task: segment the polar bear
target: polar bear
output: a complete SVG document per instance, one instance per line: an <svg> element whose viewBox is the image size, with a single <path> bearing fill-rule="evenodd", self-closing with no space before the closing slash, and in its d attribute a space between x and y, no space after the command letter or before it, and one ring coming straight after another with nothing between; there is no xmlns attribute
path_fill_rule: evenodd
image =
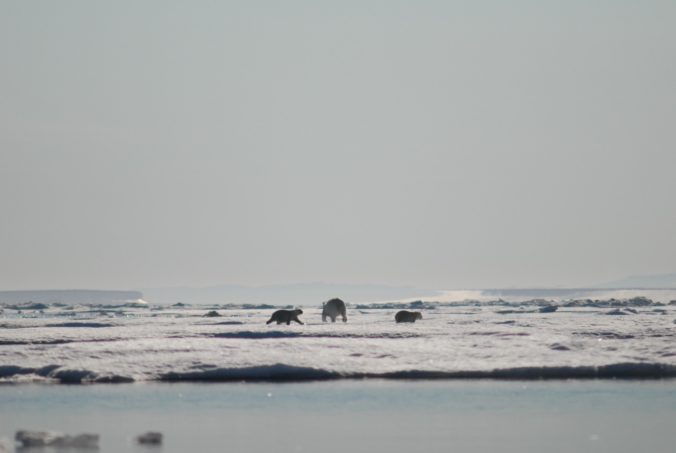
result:
<svg viewBox="0 0 676 453"><path fill-rule="evenodd" d="M278 324L286 323L288 326L292 320L302 325L305 324L298 319L298 315L302 314L304 312L300 309L296 309L294 310L278 310L273 313L271 317L265 324L271 324L274 320Z"/></svg>
<svg viewBox="0 0 676 453"><path fill-rule="evenodd" d="M338 315L342 315L342 321L346 322L347 320L345 303L339 298L334 298L323 304L322 317L322 321L326 322L327 317L331 318L331 322L335 322Z"/></svg>
<svg viewBox="0 0 676 453"><path fill-rule="evenodd" d="M417 320L421 320L423 315L419 312L412 312L404 310L400 310L402 311L397 312L395 316L395 321L398 323L406 322L413 323Z"/></svg>

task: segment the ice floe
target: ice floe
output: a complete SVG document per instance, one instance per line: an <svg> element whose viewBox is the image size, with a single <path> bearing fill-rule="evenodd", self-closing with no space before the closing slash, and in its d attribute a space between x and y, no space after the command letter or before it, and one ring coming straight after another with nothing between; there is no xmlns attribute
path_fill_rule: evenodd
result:
<svg viewBox="0 0 676 453"><path fill-rule="evenodd" d="M557 300L436 302L428 301L347 305L348 322L323 323L321 303L303 309L303 325L265 325L274 310L280 307L231 305L213 308L222 316L213 320L202 316L209 310L199 305L120 307L110 309L84 304L51 304L41 312L26 312L5 306L0 321L0 382L110 383L161 380L292 380L358 378L492 378L496 379L539 378L673 377L676 364L676 304L661 304L642 297L627 299L561 301ZM394 314L403 308L421 312L424 320L414 324L395 324ZM605 315L617 311L620 316Z"/></svg>
<svg viewBox="0 0 676 453"><path fill-rule="evenodd" d="M27 448L42 447L53 447L59 449L67 448L70 449L93 449L98 447L99 437L97 434L88 434L88 433L73 435L69 435L56 432L19 430L15 433L15 441L23 447Z"/></svg>

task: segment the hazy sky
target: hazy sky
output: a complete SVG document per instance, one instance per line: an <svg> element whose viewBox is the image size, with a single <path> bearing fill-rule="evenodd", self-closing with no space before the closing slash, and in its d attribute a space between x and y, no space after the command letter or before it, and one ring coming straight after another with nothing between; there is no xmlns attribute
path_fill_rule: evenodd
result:
<svg viewBox="0 0 676 453"><path fill-rule="evenodd" d="M112 1L4 1L0 1L0 289L45 288L121 288L232 283L257 284L317 281L396 284L444 288L592 284L632 274L676 272L676 2L670 1L265 1Z"/></svg>

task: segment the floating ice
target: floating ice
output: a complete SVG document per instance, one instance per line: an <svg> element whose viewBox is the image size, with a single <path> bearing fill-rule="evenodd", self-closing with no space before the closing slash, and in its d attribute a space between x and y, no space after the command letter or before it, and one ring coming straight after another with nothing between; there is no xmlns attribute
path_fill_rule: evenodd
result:
<svg viewBox="0 0 676 453"><path fill-rule="evenodd" d="M158 445L162 444L163 436L162 432L154 432L150 431L136 437L136 441L140 444L151 445Z"/></svg>
<svg viewBox="0 0 676 453"><path fill-rule="evenodd" d="M80 434L72 436L56 432L36 431L31 431L21 430L16 432L15 439L17 443L26 448L35 447L46 447L46 446L58 448L83 448L85 449L98 448L99 434Z"/></svg>

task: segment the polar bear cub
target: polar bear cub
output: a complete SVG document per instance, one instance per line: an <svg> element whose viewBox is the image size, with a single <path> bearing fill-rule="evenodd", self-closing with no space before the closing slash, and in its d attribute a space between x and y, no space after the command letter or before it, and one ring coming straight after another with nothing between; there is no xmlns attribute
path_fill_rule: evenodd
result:
<svg viewBox="0 0 676 453"><path fill-rule="evenodd" d="M273 313L271 317L265 324L271 324L274 320L278 324L286 323L288 326L292 320L302 325L305 324L299 320L298 316L304 312L300 309L296 309L294 310L278 310Z"/></svg>
<svg viewBox="0 0 676 453"><path fill-rule="evenodd" d="M322 321L326 323L327 317L331 319L332 322L335 322L338 315L341 315L343 323L347 321L346 310L346 305L342 300L338 298L334 298L323 304L322 317Z"/></svg>
<svg viewBox="0 0 676 453"><path fill-rule="evenodd" d="M419 312L412 312L404 310L400 310L402 311L397 312L395 316L395 321L398 323L406 322L413 323L417 320L421 320L423 315Z"/></svg>

